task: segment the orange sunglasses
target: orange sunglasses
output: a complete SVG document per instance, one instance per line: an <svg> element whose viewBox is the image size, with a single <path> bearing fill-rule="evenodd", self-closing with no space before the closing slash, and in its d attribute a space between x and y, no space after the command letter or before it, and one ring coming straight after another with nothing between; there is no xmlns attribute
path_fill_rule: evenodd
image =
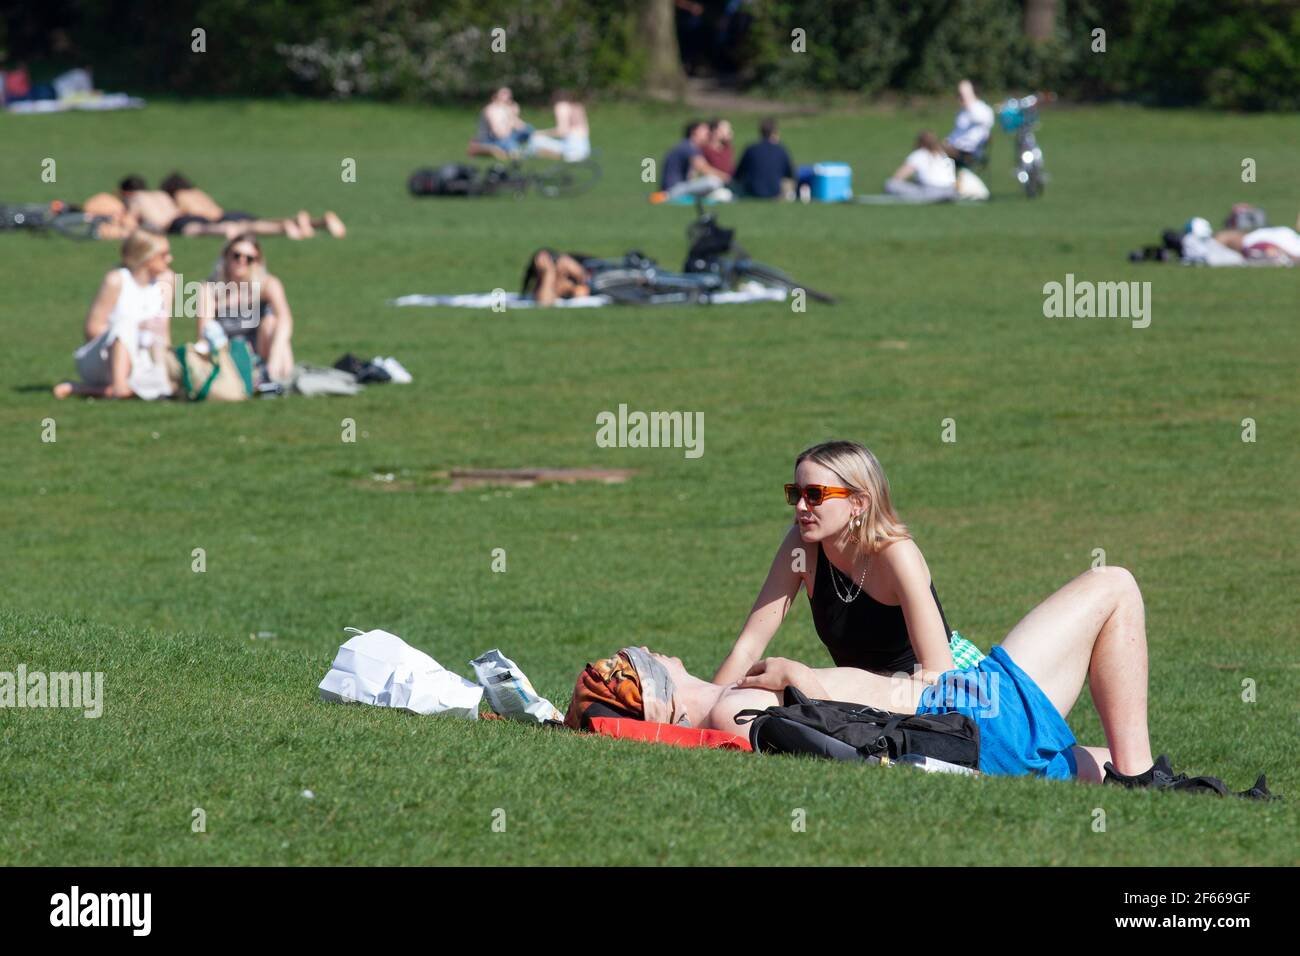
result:
<svg viewBox="0 0 1300 956"><path fill-rule="evenodd" d="M855 494L852 490L844 487L828 486L817 484L810 484L801 488L797 484L787 483L784 487L786 500L789 505L793 506L797 505L801 497L806 499L810 507L817 507L827 499L832 498L847 498Z"/></svg>

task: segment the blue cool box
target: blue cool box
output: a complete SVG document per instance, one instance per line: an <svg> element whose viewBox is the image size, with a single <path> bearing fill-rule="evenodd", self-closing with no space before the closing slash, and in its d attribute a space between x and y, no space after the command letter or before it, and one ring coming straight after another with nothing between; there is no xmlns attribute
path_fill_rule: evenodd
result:
<svg viewBox="0 0 1300 956"><path fill-rule="evenodd" d="M844 163L816 163L813 168L811 195L813 200L821 202L844 202L852 200L851 167Z"/></svg>

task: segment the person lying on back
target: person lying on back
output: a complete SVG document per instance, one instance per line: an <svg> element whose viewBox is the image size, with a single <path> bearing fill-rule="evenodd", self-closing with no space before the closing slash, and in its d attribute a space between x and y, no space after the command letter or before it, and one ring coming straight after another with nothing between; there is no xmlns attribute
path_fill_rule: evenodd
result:
<svg viewBox="0 0 1300 956"><path fill-rule="evenodd" d="M531 258L525 273L522 288L522 294L532 296L539 307L549 307L559 299L579 298L590 295L591 273L582 261L590 257L559 252L553 249L545 248L537 251Z"/></svg>

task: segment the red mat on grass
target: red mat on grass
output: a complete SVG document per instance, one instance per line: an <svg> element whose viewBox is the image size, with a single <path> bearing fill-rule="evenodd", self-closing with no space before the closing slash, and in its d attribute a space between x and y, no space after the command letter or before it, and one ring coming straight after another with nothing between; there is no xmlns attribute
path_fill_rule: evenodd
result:
<svg viewBox="0 0 1300 956"><path fill-rule="evenodd" d="M747 738L717 730L675 726L667 724L620 718L595 717L590 720L590 725L594 732L615 738L632 739L684 747L722 749L752 752L752 748Z"/></svg>

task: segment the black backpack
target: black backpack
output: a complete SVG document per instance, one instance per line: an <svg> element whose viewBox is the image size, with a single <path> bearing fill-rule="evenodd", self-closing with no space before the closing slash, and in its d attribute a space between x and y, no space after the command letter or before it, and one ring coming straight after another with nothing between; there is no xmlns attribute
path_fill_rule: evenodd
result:
<svg viewBox="0 0 1300 956"><path fill-rule="evenodd" d="M482 191L476 168L464 164L448 163L436 168L425 168L415 171L408 180L409 191L415 196L470 196Z"/></svg>
<svg viewBox="0 0 1300 956"><path fill-rule="evenodd" d="M743 710L735 715L738 725L743 717L751 718L749 738L755 753L802 753L834 759L876 762L883 757L896 760L907 755L929 757L977 771L980 751L978 726L968 716L954 712L943 714L897 714L858 704L810 699L792 686L786 686L783 705L760 710Z"/></svg>

